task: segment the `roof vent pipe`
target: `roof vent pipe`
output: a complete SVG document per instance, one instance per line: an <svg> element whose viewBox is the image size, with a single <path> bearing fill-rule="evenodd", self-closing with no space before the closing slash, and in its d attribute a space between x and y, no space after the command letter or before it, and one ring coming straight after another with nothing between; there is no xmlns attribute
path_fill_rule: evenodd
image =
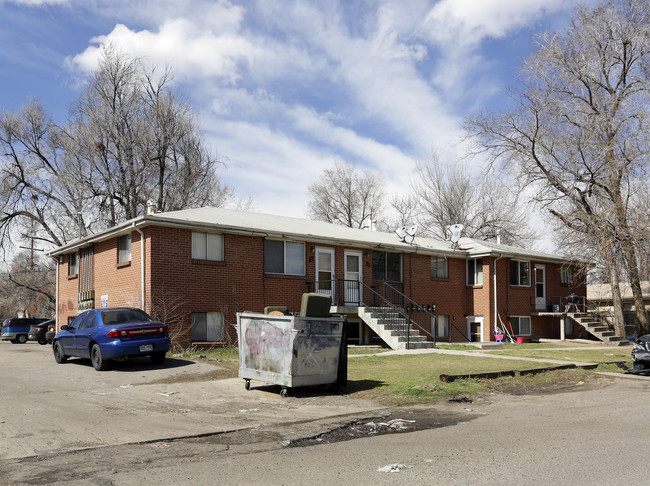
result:
<svg viewBox="0 0 650 486"><path fill-rule="evenodd" d="M499 228L496 233L496 242L497 244L501 244L501 232Z"/></svg>

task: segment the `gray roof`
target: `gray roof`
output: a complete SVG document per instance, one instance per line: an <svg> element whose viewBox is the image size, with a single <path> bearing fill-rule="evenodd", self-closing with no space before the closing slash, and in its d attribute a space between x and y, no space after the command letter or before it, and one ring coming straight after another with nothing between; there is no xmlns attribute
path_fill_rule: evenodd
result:
<svg viewBox="0 0 650 486"><path fill-rule="evenodd" d="M565 261L561 258L550 254L466 238L461 238L457 247L452 242L429 238L415 237L412 244L408 238L405 243L394 233L389 233L351 228L321 221L212 207L201 208L151 214L135 218L109 229L86 238L75 241L54 250L50 255L55 256L66 253L90 243L105 240L131 231L133 227L142 227L150 225L186 227L193 229L214 230L230 233L248 234L273 238L304 240L315 243L340 245L363 248L379 248L404 252L413 252L461 257L496 255L526 257L530 259L554 261Z"/></svg>

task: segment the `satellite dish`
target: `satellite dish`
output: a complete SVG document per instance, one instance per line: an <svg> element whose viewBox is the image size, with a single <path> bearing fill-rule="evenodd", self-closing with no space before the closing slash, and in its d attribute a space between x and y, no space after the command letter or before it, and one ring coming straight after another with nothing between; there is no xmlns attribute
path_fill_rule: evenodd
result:
<svg viewBox="0 0 650 486"><path fill-rule="evenodd" d="M415 234L417 230L417 226L413 225L408 227L406 226L402 226L396 229L395 232L402 242L406 242L406 238L408 237L412 238L409 244L412 244Z"/></svg>
<svg viewBox="0 0 650 486"><path fill-rule="evenodd" d="M450 234L450 238L452 242L452 243L457 244L461 236L462 230L464 229L464 225L460 224L455 224L453 225L447 226L447 230Z"/></svg>

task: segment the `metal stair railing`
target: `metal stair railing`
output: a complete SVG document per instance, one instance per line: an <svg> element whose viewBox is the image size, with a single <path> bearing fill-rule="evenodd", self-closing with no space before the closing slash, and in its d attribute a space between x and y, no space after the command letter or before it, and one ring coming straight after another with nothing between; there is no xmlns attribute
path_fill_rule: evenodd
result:
<svg viewBox="0 0 650 486"><path fill-rule="evenodd" d="M436 344L435 336L429 332L412 319L409 312L393 303L388 299L369 286L360 281L356 281L360 288L362 297L360 302L360 306L371 307L374 311L379 313L380 317L384 323L388 322L398 328L401 333L406 335L406 349L410 349L410 331L412 327L421 330L433 338L434 348Z"/></svg>
<svg viewBox="0 0 650 486"><path fill-rule="evenodd" d="M434 314L426 309L425 307L417 303L407 296L402 292L394 287L390 284L384 282L384 294L393 302L401 302L409 316L412 316L412 313L416 313L417 317L411 319L416 323L416 325L426 333L434 338L434 342L438 340L437 327L434 327L433 334L423 329L421 325L417 323L417 319L427 318L429 323L433 323ZM470 340L459 328L455 326L451 320L448 320L448 324L456 330L468 343Z"/></svg>
<svg viewBox="0 0 650 486"><path fill-rule="evenodd" d="M333 305L341 306L352 305L360 307L370 307L378 314L381 320L395 328L401 333L406 335L407 341L407 350L410 346L410 332L411 326L421 330L433 338L434 348L436 342L435 337L418 323L412 319L409 312L394 303L371 287L360 281L356 280L335 279L323 281L307 282L308 292L326 293L331 295Z"/></svg>

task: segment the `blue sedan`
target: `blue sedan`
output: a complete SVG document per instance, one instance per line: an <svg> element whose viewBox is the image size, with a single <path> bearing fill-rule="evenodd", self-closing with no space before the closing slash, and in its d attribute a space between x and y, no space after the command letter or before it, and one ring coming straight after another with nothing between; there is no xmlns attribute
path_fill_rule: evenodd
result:
<svg viewBox="0 0 650 486"><path fill-rule="evenodd" d="M61 330L55 335L53 343L53 353L57 363L64 363L71 356L89 358L94 368L99 371L108 369L111 359L116 359L141 356L149 356L153 364L162 364L170 347L170 340L168 334L168 327L162 323L154 321L142 310L133 308L112 308L108 309L94 309L83 312L68 325L61 326Z"/></svg>

